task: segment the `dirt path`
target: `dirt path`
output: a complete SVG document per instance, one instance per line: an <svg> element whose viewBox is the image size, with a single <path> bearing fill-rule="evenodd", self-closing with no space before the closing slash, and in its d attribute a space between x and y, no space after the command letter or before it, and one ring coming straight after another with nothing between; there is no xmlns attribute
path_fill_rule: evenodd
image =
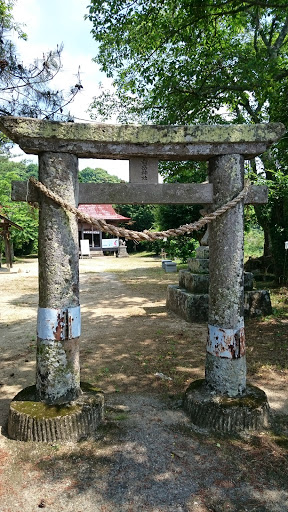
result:
<svg viewBox="0 0 288 512"><path fill-rule="evenodd" d="M63 446L13 442L4 435L10 399L23 387L34 384L37 304L37 262L27 260L15 265L12 273L0 272L0 344L1 348L0 407L0 422L2 429L0 440L0 512L33 512L45 507L48 511L87 512L223 512L288 512L287 455L287 433L288 405L285 390L287 386L287 370L269 363L267 358L259 365L257 338L265 336L265 344L273 343L276 331L271 332L269 341L266 324L248 324L247 329L252 341L247 351L253 365L249 380L266 390L274 413L273 431L232 440L195 433L181 408L181 394L191 379L203 377L206 329L204 324L191 325L165 310L166 284L179 282L177 274L164 274L159 260L148 258L117 258L107 257L80 261L82 326L81 347L82 380L101 386L105 390L107 408L106 421L100 430L98 440ZM285 326L284 320L277 328L278 333ZM157 372L170 379L158 377Z"/></svg>

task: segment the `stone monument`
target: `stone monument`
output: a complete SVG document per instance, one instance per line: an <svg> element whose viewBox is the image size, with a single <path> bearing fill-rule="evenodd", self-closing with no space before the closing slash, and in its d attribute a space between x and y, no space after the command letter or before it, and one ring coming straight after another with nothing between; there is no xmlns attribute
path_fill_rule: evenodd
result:
<svg viewBox="0 0 288 512"><path fill-rule="evenodd" d="M121 238L119 241L119 244L118 253L116 253L116 256L121 258L122 257L129 257L129 254L127 252L127 247L125 241L124 242Z"/></svg>
<svg viewBox="0 0 288 512"><path fill-rule="evenodd" d="M179 271L179 285L169 285L167 289L167 297L166 302L167 308L180 316L189 322L205 322L208 320L209 300L209 247L200 245L196 250L196 257L188 259L187 264L188 268ZM249 272L244 272L244 318L264 316L272 314L272 307L270 298L270 294L268 290L257 290L253 289L253 273Z"/></svg>

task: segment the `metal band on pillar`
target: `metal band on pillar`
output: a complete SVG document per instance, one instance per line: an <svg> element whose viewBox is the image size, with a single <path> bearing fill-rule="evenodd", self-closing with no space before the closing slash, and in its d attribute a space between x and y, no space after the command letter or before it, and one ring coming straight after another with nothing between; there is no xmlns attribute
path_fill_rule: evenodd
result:
<svg viewBox="0 0 288 512"><path fill-rule="evenodd" d="M240 325L236 329L222 328L208 324L207 352L214 356L219 357L230 359L238 359L245 355L245 342L244 321L242 321Z"/></svg>
<svg viewBox="0 0 288 512"><path fill-rule="evenodd" d="M38 308L37 327L37 336L44 340L53 340L57 341L66 340L70 340L79 337L81 334L81 323L80 306L75 307L61 308L56 309L48 308Z"/></svg>

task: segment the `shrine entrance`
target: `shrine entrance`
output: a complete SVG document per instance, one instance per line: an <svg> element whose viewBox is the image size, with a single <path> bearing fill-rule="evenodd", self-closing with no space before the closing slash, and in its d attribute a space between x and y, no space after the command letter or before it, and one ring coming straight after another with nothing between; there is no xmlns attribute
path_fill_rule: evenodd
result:
<svg viewBox="0 0 288 512"><path fill-rule="evenodd" d="M25 402L25 389L11 402L9 422L9 435L17 439L51 440L77 440L94 432L103 416L103 396L87 385L80 385L79 342L80 331L79 274L77 208L78 203L201 204L215 212L206 216L205 223L210 223L209 241L210 249L210 294L205 379L191 384L185 395L185 407L194 424L217 430L229 432L262 427L268 423L268 403L264 392L247 384L243 308L243 205L267 202L267 192L264 187L244 187L244 161L262 153L286 132L282 124L205 126L122 126L61 123L22 118L0 118L0 129L27 153L37 154L39 158L39 182L34 181L29 184L14 183L13 199L38 202L40 207L39 228L39 301L37 335L37 365L36 386L27 392L29 401L34 400L36 407L46 407L43 418L21 410L19 404ZM130 182L117 184L78 184L78 161L79 157L130 159ZM158 184L158 160L208 160L209 184ZM153 234L122 230L123 237L139 239L159 238L170 235L170 231ZM51 407L64 407L63 415L51 418ZM196 228L183 225L173 236Z"/></svg>

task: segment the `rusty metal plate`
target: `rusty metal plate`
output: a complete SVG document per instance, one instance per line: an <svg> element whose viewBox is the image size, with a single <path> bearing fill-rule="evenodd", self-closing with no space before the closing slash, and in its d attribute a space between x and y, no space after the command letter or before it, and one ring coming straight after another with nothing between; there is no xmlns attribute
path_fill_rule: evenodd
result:
<svg viewBox="0 0 288 512"><path fill-rule="evenodd" d="M207 352L217 357L233 359L237 359L245 355L245 341L244 322L235 329L231 329L216 326L208 325Z"/></svg>
<svg viewBox="0 0 288 512"><path fill-rule="evenodd" d="M63 340L76 338L80 336L81 332L81 323L80 306L72 307L55 309L49 308L38 308L37 327L37 336L42 339L47 340L55 340L59 341Z"/></svg>

